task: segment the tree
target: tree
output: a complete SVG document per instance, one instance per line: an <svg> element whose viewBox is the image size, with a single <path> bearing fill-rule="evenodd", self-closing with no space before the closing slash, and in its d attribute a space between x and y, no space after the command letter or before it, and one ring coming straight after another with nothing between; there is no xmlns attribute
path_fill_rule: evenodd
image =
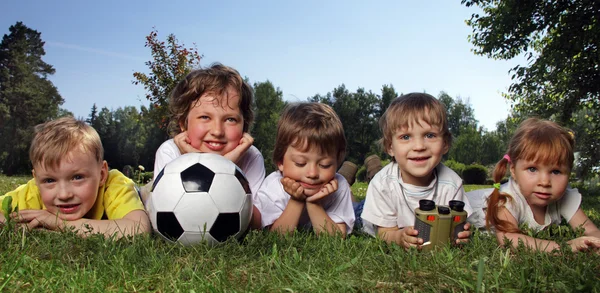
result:
<svg viewBox="0 0 600 293"><path fill-rule="evenodd" d="M252 135L254 139L254 144L261 152L265 160L265 167L268 175L275 170L275 162L272 162L272 157L276 136L277 123L281 112L285 104L283 100L283 93L278 87L277 90L269 80L264 82L254 83L255 103L255 122L252 128Z"/></svg>
<svg viewBox="0 0 600 293"><path fill-rule="evenodd" d="M476 48L474 53L497 59L511 59L523 53L529 63L523 66L519 65L511 69L513 82L506 97L514 102L513 109L525 116L534 115L555 120L565 126L572 127L585 123L586 127L578 135L582 142L600 141L600 93L600 51L599 47L600 31L600 1L592 0L570 1L560 0L548 1L540 0L526 1L508 0L504 1L482 0L461 0L466 7L477 6L482 9L483 14L474 13L466 23L474 29L470 39ZM597 166L598 151L594 143L578 143L577 148L583 160L594 163L578 166L585 169L578 171L584 177L589 176L593 170L593 164ZM577 114L583 112L596 113L590 119Z"/></svg>
<svg viewBox="0 0 600 293"><path fill-rule="evenodd" d="M32 136L34 126L68 113L60 108L64 101L53 84L46 78L55 72L53 67L41 59L45 55L44 44L41 38L41 33L25 26L22 22L18 22L9 28L9 35L4 35L0 47L0 138L0 168L5 174L25 173L31 170L28 158L28 149Z"/></svg>
<svg viewBox="0 0 600 293"><path fill-rule="evenodd" d="M179 44L174 34L168 35L166 44L158 39L158 34L157 30L153 30L146 38L146 42L145 46L150 48L153 60L144 63L150 68L150 73L135 72L133 75L135 79L132 83L136 85L142 84L147 92L146 97L150 102L150 115L154 116L158 125L163 131L164 138L168 139L167 127L169 123L169 95L178 82L184 78L187 74L200 65L200 61L202 57L198 52L196 47L185 48L185 45Z"/></svg>
<svg viewBox="0 0 600 293"><path fill-rule="evenodd" d="M471 107L468 101L464 102L460 97L455 99L451 97L445 92L441 92L438 96L438 98L445 107L447 112L448 127L454 138L459 137L462 129L472 127L476 127L478 122L474 116L474 111Z"/></svg>
<svg viewBox="0 0 600 293"><path fill-rule="evenodd" d="M362 163L367 154L372 151L372 144L378 140L378 131L373 131L377 128L377 111L380 104L380 98L371 92L366 92L363 88L359 88L356 93L350 93L343 84L324 96L316 95L308 100L310 101L324 103L331 106L338 115L343 124L345 134L347 142L346 155L346 160L352 161L358 164Z"/></svg>

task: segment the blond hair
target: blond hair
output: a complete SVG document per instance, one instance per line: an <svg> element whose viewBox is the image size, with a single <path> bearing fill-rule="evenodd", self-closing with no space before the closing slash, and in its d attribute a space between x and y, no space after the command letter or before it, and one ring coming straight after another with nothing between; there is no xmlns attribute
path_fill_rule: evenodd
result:
<svg viewBox="0 0 600 293"><path fill-rule="evenodd" d="M337 159L338 165L342 163L345 157L346 147L346 141L342 124L338 116L332 108L325 104L313 102L298 103L288 104L284 109L278 122L276 140L273 155L273 162L277 164L282 162L288 146L307 148L303 150L315 149L324 154L331 155Z"/></svg>
<svg viewBox="0 0 600 293"><path fill-rule="evenodd" d="M182 80L177 85L173 90L170 96L169 108L171 113L171 118L169 126L170 134L173 136L181 132L180 125L187 125L187 116L191 109L198 103L201 96L206 93L212 93L220 96L225 94L226 103L219 101L223 105L229 105L227 92L228 88L232 88L240 97L238 105L243 118L243 131L248 132L250 126L254 119L254 113L252 108L253 98L253 91L249 84L245 82L237 70L231 67L223 65L219 63L214 63L210 67L192 71Z"/></svg>
<svg viewBox="0 0 600 293"><path fill-rule="evenodd" d="M410 127L413 123L417 123L421 120L433 126L438 126L441 130L444 142L449 147L451 146L452 136L448 128L446 110L443 104L437 98L425 93L410 93L394 99L379 120L379 124L383 137L380 142L384 151L387 151L391 146L393 137L398 129Z"/></svg>
<svg viewBox="0 0 600 293"><path fill-rule="evenodd" d="M508 168L509 163L514 164L519 160L533 161L540 164L553 165L564 165L568 167L570 172L573 166L575 141L574 136L571 131L551 121L534 118L530 118L523 121L519 126L510 141L507 149L506 156L498 161L493 172L493 176L494 182L499 183L506 173ZM512 200L509 194L499 192L498 188L494 190L488 200L488 206L486 214L486 224L489 229L493 225L497 230L507 232L519 232L518 227L513 227L507 221L501 220L498 216L498 209L508 200Z"/></svg>
<svg viewBox="0 0 600 293"><path fill-rule="evenodd" d="M34 137L31 144L29 154L31 162L33 166L43 166L53 168L58 167L62 159L68 155L73 150L78 149L93 155L98 162L102 161L104 152L100 137L94 128L82 121L69 116L56 119L36 126Z"/></svg>

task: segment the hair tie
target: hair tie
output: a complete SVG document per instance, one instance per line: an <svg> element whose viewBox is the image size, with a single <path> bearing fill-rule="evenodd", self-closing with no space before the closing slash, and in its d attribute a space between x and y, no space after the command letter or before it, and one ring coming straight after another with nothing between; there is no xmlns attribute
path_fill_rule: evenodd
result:
<svg viewBox="0 0 600 293"><path fill-rule="evenodd" d="M510 163L511 163L511 160L509 155L507 154L506 154L502 157L505 159Z"/></svg>
<svg viewBox="0 0 600 293"><path fill-rule="evenodd" d="M493 186L494 188L499 190L500 188L500 183L494 183Z"/></svg>

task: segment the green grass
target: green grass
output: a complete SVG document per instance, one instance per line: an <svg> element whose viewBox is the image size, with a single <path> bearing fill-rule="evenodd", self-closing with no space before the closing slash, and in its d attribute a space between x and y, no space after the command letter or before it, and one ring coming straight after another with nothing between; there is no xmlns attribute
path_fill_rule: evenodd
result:
<svg viewBox="0 0 600 293"><path fill-rule="evenodd" d="M523 250L512 251L497 245L494 238L476 233L471 243L461 248L447 247L434 252L405 251L395 245L389 245L364 235L351 235L345 240L332 237L317 237L311 233L298 233L284 238L262 231L251 232L242 243L233 240L213 248L203 244L187 247L171 244L153 236L145 236L114 241L98 236L83 239L71 233L13 230L0 228L0 292L42 291L117 292L193 292L251 291L260 292L289 292L425 291L490 292L533 291L552 292L575 291L600 291L600 256L592 253L571 253L555 254L535 253ZM546 236L565 241L573 237L574 232L566 227L555 227ZM14 187L13 178L0 177L0 195ZM586 210L599 210L598 197L588 200ZM354 184L353 191L360 191L364 186ZM592 220L598 224L600 220L596 211Z"/></svg>

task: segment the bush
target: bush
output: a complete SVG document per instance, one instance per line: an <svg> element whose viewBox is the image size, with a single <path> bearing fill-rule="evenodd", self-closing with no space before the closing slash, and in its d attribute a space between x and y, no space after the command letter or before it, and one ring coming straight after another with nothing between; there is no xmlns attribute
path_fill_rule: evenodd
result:
<svg viewBox="0 0 600 293"><path fill-rule="evenodd" d="M465 166L464 164L451 159L450 160L446 160L444 163L444 165L448 167L458 174L458 175L462 177L464 175L462 175L465 168Z"/></svg>
<svg viewBox="0 0 600 293"><path fill-rule="evenodd" d="M488 172L484 165L474 164L472 165L466 166L463 172L462 171L463 179L465 184L485 184Z"/></svg>

